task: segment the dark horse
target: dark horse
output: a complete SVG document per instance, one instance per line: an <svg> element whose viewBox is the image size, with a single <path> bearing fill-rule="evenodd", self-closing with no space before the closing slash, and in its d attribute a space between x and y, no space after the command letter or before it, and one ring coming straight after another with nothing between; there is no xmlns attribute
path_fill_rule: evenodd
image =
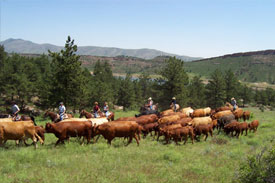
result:
<svg viewBox="0 0 275 183"><path fill-rule="evenodd" d="M158 113L157 106L156 108L155 106L153 110L149 110L151 109L145 105L141 107L140 108L140 114L136 115L135 116L135 117L139 117L143 115L155 114L159 116L159 111Z"/></svg>
<svg viewBox="0 0 275 183"><path fill-rule="evenodd" d="M44 118L49 117L50 117L51 121L56 123L60 121L60 116L56 113L48 111L46 111L44 115ZM71 114L65 114L65 119L68 118L73 118L73 115Z"/></svg>
<svg viewBox="0 0 275 183"><path fill-rule="evenodd" d="M93 114L88 112L84 110L81 110L80 114L80 118L82 118L84 115L87 119L90 118L94 118L94 115ZM107 118L108 121L113 121L114 119L114 113L113 112L109 112L110 114ZM98 113L100 117L106 117L105 113L104 113L100 111Z"/></svg>

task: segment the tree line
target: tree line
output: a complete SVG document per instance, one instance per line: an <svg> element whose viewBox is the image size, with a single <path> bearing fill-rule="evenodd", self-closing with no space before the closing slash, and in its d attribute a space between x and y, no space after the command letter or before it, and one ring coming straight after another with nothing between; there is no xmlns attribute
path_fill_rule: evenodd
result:
<svg viewBox="0 0 275 183"><path fill-rule="evenodd" d="M59 102L63 101L67 107L74 111L85 108L91 109L95 101L102 105L105 101L109 102L110 106L117 105L124 106L124 109L137 109L147 101L147 98L152 97L155 103L158 103L161 109L168 109L172 97L176 97L178 103L182 106L190 106L197 108L208 106L215 108L223 105L233 97L237 99L239 104L244 105L252 102L259 105L275 106L275 91L270 88L263 90L254 90L239 82L233 71L229 70L223 73L219 70L215 70L211 75L210 79L206 81L197 76L190 78L187 74L185 70L183 61L173 57L166 60L164 66L157 70L158 78L152 79L148 73L141 73L137 79L133 79L131 73L127 73L125 77L114 77L112 71L112 66L107 62L96 62L93 73L82 67L78 54L76 56L77 46L72 39L68 36L64 49L59 52L49 52L49 54L33 58L26 57L15 54L8 55L5 51L3 46L0 46L0 111L5 112L6 108L4 106L10 105L11 101L16 101L22 109L29 105L33 105L41 109L57 108Z"/></svg>

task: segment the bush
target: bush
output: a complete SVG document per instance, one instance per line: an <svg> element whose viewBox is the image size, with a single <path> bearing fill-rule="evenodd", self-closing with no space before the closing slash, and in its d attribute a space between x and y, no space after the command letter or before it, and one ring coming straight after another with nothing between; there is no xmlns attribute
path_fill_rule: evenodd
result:
<svg viewBox="0 0 275 183"><path fill-rule="evenodd" d="M264 149L260 152L260 153L255 156L250 156L248 157L246 162L242 163L237 173L236 179L232 181L234 182L239 183L274 183L275 181L275 146L268 150Z"/></svg>

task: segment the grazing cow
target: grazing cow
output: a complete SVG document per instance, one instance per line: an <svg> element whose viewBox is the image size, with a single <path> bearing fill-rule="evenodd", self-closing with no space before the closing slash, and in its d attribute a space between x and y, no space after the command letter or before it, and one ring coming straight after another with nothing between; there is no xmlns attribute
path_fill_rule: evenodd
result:
<svg viewBox="0 0 275 183"><path fill-rule="evenodd" d="M245 121L250 119L250 111L244 111L243 114L243 120Z"/></svg>
<svg viewBox="0 0 275 183"><path fill-rule="evenodd" d="M228 135L230 132L232 137L233 137L233 133L235 132L235 136L237 132L236 132L238 124L240 123L235 120L234 120L224 126L224 132Z"/></svg>
<svg viewBox="0 0 275 183"><path fill-rule="evenodd" d="M252 122L248 124L249 131L250 133L252 129L255 134L259 125L259 121L257 120L253 120Z"/></svg>
<svg viewBox="0 0 275 183"><path fill-rule="evenodd" d="M174 129L183 127L180 125L182 124L174 124L172 125L164 126L163 128L159 128L159 130L157 140L159 140L159 137L163 135L165 136L166 143L168 144L169 140L169 138L168 131Z"/></svg>
<svg viewBox="0 0 275 183"><path fill-rule="evenodd" d="M236 128L236 134L238 139L241 132L241 135L243 135L243 131L247 132L246 133L245 136L247 136L248 127L248 123L246 122L241 122L243 123L239 123Z"/></svg>
<svg viewBox="0 0 275 183"><path fill-rule="evenodd" d="M131 143L132 142L132 138L134 137L137 143L138 146L139 144L139 142L136 135L140 130L139 125L136 125L138 124L134 122L122 121L117 121L115 122L111 122L96 126L95 131L100 134L106 139L108 140L108 144L112 145L111 144L111 141L116 137L128 137L129 139L128 143L127 145Z"/></svg>
<svg viewBox="0 0 275 183"><path fill-rule="evenodd" d="M206 125L207 125L212 123L212 119L209 117L195 117L197 118L193 118L193 120L191 122L192 126L195 127L199 125L205 124Z"/></svg>
<svg viewBox="0 0 275 183"><path fill-rule="evenodd" d="M189 135L190 139L191 137L192 143L193 145L194 137L194 133L193 128L188 126L189 127L184 127L173 129L168 131L168 134L171 139L171 136L177 145L178 145L178 141L180 140L180 142L183 136L184 138L184 143L185 145Z"/></svg>
<svg viewBox="0 0 275 183"><path fill-rule="evenodd" d="M90 143L91 136L92 134L93 126L91 122L86 120L87 121L75 121L55 123L47 123L45 128L47 133L53 133L58 139L55 145L56 147L60 142L64 143L64 140L66 140L70 138L71 137L84 137L87 139L87 144ZM84 138L83 139L82 144L84 143Z"/></svg>
<svg viewBox="0 0 275 183"><path fill-rule="evenodd" d="M232 114L227 115L223 116L218 119L218 127L219 131L218 129L218 135L220 133L221 129L223 129L225 125L229 123L234 120L235 120L235 116Z"/></svg>
<svg viewBox="0 0 275 183"><path fill-rule="evenodd" d="M241 119L243 116L243 110L239 108L237 109L232 113L235 115L235 118L238 122L240 118Z"/></svg>
<svg viewBox="0 0 275 183"><path fill-rule="evenodd" d="M212 126L209 124L201 124L196 126L195 126L194 130L195 138L198 142L200 140L196 137L199 136L199 138L201 134L204 134L205 136L205 142L208 136L208 133L210 133L211 137L213 137L213 133Z"/></svg>
<svg viewBox="0 0 275 183"><path fill-rule="evenodd" d="M188 108L184 108L179 111L185 114L190 117L191 117L191 114L195 111L190 107L186 107Z"/></svg>
<svg viewBox="0 0 275 183"><path fill-rule="evenodd" d="M43 144L43 140L40 137L36 132L35 127L33 123L33 121L26 121L22 122L1 122L0 125L0 145L2 145L3 140L4 142L8 140L16 140L17 142L20 140L26 140L29 138L31 138L36 149L37 147L37 143L36 145L37 139L37 137L41 144Z"/></svg>

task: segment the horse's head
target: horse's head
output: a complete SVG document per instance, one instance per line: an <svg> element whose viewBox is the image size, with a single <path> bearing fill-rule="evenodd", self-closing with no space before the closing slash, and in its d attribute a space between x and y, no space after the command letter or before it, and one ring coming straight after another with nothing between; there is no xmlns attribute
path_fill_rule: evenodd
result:
<svg viewBox="0 0 275 183"><path fill-rule="evenodd" d="M43 117L45 118L49 116L49 111L46 111Z"/></svg>
<svg viewBox="0 0 275 183"><path fill-rule="evenodd" d="M85 110L81 110L80 114L80 118L82 118L85 114Z"/></svg>

